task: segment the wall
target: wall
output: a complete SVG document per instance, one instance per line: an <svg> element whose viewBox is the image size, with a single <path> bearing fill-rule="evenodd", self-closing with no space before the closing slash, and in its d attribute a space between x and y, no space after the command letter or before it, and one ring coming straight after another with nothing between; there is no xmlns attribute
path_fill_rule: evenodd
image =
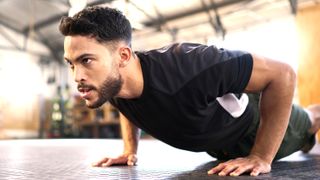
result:
<svg viewBox="0 0 320 180"><path fill-rule="evenodd" d="M0 93L0 125L1 135L8 138L31 137L36 137L37 135L39 124L39 99L45 87L44 81L42 78L41 69L37 64L39 57L22 52L5 50L0 50L0 80L1 84Z"/></svg>
<svg viewBox="0 0 320 180"><path fill-rule="evenodd" d="M297 24L299 36L299 58L298 81L298 87L300 102L301 105L306 106L315 103L320 103L320 70L319 72L320 64L320 26L319 22L320 18L320 5L316 5L318 6L307 7L299 10L297 16Z"/></svg>

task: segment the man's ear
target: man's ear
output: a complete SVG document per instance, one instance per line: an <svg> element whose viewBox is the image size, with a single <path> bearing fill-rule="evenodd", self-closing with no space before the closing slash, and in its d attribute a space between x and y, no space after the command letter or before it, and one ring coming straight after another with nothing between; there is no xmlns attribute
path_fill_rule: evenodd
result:
<svg viewBox="0 0 320 180"><path fill-rule="evenodd" d="M121 67L125 67L129 62L131 58L132 54L132 52L130 48L128 47L121 47L120 50L120 61L119 66Z"/></svg>

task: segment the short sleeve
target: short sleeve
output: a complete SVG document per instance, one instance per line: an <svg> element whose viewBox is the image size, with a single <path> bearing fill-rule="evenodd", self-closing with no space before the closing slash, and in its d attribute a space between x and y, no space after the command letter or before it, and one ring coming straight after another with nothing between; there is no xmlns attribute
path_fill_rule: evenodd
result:
<svg viewBox="0 0 320 180"><path fill-rule="evenodd" d="M198 90L212 98L220 97L228 93L242 93L246 87L250 79L252 71L253 65L253 59L250 53L239 51L233 51L222 49L218 49L214 47L202 49L201 53L196 56L199 62L213 61L211 63L207 63L208 65L205 69L204 67L200 73L194 78L190 84L193 84L189 87L198 87Z"/></svg>

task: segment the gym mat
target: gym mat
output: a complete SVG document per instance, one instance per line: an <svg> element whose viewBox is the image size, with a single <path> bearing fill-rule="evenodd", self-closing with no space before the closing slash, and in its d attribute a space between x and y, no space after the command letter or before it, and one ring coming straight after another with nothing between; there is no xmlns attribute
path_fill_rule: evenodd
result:
<svg viewBox="0 0 320 180"><path fill-rule="evenodd" d="M219 162L205 153L196 153L176 149L156 140L141 140L139 144L138 162L136 166L114 166L106 168L95 167L91 167L91 163L96 161L106 156L114 157L121 153L123 145L122 140L104 139L58 139L50 140L47 139L43 140L0 140L0 179L78 179L111 179L147 179L145 180L154 179L309 179L320 179L320 145L316 145L309 154L304 154L300 152L295 153L273 164L271 173L266 174L256 177L252 177L245 175L238 177L220 177L216 175L212 175L208 176L206 172Z"/></svg>

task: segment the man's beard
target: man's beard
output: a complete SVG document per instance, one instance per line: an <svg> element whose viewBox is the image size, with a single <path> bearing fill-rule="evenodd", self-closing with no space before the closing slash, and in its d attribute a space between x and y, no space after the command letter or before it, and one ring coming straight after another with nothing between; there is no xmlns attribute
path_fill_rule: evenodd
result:
<svg viewBox="0 0 320 180"><path fill-rule="evenodd" d="M92 104L87 106L90 108L97 108L101 106L106 102L113 98L114 97L120 92L123 82L122 78L121 77L119 73L119 75L116 79L116 77L112 77L106 78L107 79L103 82L102 86L97 89L95 89L98 93L98 100Z"/></svg>

